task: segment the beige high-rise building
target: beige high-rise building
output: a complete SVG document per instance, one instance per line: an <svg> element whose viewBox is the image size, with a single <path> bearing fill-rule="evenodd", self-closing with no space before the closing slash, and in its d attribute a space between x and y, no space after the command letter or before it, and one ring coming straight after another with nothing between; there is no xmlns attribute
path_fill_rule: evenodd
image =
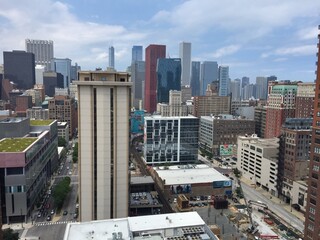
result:
<svg viewBox="0 0 320 240"><path fill-rule="evenodd" d="M129 154L129 141L130 137L129 120L131 96L131 89L130 74L121 72L95 71L81 71L79 74L79 79L76 83L78 87L79 145L79 191L80 221L87 221L128 217L129 180L128 168Z"/></svg>

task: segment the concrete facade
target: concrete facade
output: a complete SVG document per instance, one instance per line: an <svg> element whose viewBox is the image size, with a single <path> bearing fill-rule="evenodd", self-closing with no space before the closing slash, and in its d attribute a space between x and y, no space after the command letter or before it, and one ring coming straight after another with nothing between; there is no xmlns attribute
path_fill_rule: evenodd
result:
<svg viewBox="0 0 320 240"><path fill-rule="evenodd" d="M243 177L249 180L254 184L261 187L275 196L278 196L277 187L278 161L277 159L279 150L279 143L277 138L267 139L263 139L259 138L255 135L250 136L239 136L238 139L237 163L237 167L241 172Z"/></svg>
<svg viewBox="0 0 320 240"><path fill-rule="evenodd" d="M131 87L130 76L128 73L101 71L79 71L78 91L79 111L78 109L79 121L79 172L80 178L79 189L80 221L88 221L124 217L128 217L129 181L129 176L128 171L130 130L129 123Z"/></svg>

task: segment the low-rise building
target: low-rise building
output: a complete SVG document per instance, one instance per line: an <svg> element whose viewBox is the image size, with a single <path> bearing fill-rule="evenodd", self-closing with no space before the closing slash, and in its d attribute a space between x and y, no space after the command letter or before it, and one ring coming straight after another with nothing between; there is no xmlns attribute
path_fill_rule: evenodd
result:
<svg viewBox="0 0 320 240"><path fill-rule="evenodd" d="M254 120L239 118L241 117L235 117L231 115L221 115L215 116L202 116L200 119L200 123L199 144L200 148L208 152L210 152L215 156L227 156L236 155L237 147L236 148L237 141L237 137L246 134L250 135L254 134L255 128L255 124Z"/></svg>
<svg viewBox="0 0 320 240"><path fill-rule="evenodd" d="M278 196L277 185L278 166L279 140L278 138L264 139L259 138L255 135L250 136L238 136L237 168L241 171L243 177L251 181L255 185L262 188L270 193L275 196Z"/></svg>
<svg viewBox="0 0 320 240"><path fill-rule="evenodd" d="M175 164L180 163L195 163L198 159L198 137L199 119L193 116L173 117L162 117L158 115L145 117L144 130L144 159L147 164L156 164L171 163Z"/></svg>
<svg viewBox="0 0 320 240"><path fill-rule="evenodd" d="M68 240L75 239L80 240L95 239L134 240L167 240L191 239L206 240L218 240L217 236L212 232L197 212L187 212L183 213L176 213L152 215L114 219L96 221L79 223L68 223L63 239Z"/></svg>
<svg viewBox="0 0 320 240"><path fill-rule="evenodd" d="M26 114L27 117L31 119L34 119L45 120L49 119L49 111L48 109L44 109L41 107L34 107L27 109Z"/></svg>
<svg viewBox="0 0 320 240"><path fill-rule="evenodd" d="M57 123L58 133L58 137L64 138L67 144L69 141L69 127L67 122L59 122Z"/></svg>
<svg viewBox="0 0 320 240"><path fill-rule="evenodd" d="M190 165L181 165L158 167L152 168L150 172L154 179L158 184L165 195L169 198L175 197L179 194L184 194L187 196L223 196L232 194L232 181L227 177L213 168L208 166L204 164L193 165L189 164Z"/></svg>

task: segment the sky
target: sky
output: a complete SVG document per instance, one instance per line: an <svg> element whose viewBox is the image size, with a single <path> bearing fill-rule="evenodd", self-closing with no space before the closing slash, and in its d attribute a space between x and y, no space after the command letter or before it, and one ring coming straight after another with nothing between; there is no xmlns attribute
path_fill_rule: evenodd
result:
<svg viewBox="0 0 320 240"><path fill-rule="evenodd" d="M131 50L133 45L142 45L144 49L150 44L163 44L167 46L167 57L179 57L179 43L183 41L192 43L192 61L217 61L219 65L228 65L231 79L240 78L244 76L250 77L250 82L254 84L256 76L266 76L275 75L281 80L300 80L306 82L311 82L315 80L316 58L320 19L320 1L314 0L265 0L261 1L253 0L190 0L186 1L180 0L67 0L63 1L45 0L0 0L0 52L15 50L25 50L25 39L54 40L54 55L58 58L71 58L73 65L76 61L83 70L93 70L98 67L105 69L108 64L108 47L112 45L115 49L115 68L119 71L124 71L131 63ZM1 65L4 57L0 57Z"/></svg>

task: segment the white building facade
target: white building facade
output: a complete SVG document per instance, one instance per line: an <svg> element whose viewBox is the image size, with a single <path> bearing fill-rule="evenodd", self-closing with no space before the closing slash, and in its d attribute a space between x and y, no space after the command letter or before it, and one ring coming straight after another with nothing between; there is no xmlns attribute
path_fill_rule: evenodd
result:
<svg viewBox="0 0 320 240"><path fill-rule="evenodd" d="M237 163L237 167L241 172L243 177L249 180L254 184L259 187L260 187L269 192L274 196L278 196L277 189L278 160L277 157L278 157L279 147L278 138L264 139L259 138L255 135L250 136L239 136L238 139Z"/></svg>

